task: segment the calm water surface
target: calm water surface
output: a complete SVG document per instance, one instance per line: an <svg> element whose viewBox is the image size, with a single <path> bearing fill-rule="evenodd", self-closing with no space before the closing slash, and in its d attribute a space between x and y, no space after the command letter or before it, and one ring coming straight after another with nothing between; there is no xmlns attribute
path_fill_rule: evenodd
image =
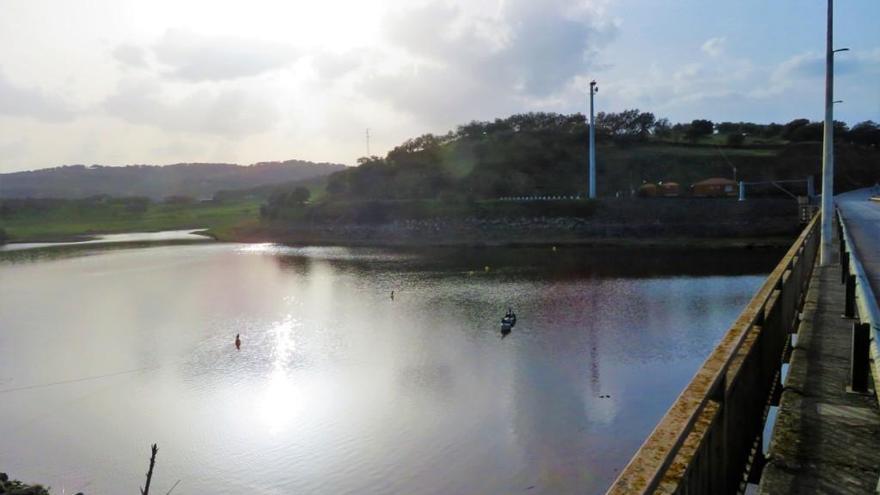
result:
<svg viewBox="0 0 880 495"><path fill-rule="evenodd" d="M528 249L447 250L414 252L332 248L284 248L267 245L212 244L85 252L57 259L0 260L0 471L53 486L53 493L135 494L146 470L151 442L160 446L152 490L164 494L179 480L173 494L305 493L474 494L601 493L659 419L780 256L780 252L678 253ZM502 340L497 322L510 304L520 317L514 331ZM233 347L235 333L243 335L240 352Z"/></svg>

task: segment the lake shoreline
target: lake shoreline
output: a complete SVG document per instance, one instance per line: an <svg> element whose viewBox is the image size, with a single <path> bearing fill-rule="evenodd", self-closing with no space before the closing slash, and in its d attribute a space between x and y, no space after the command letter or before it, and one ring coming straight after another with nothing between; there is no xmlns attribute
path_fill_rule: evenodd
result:
<svg viewBox="0 0 880 495"><path fill-rule="evenodd" d="M250 218L220 224L208 221L200 223L191 219L178 223L165 224L159 231L136 220L108 228L97 225L81 230L62 233L49 229L19 228L20 234L7 228L14 234L7 244L58 242L96 243L99 236L124 232L152 233L171 230L205 228L199 234L217 241L255 243L271 242L296 246L432 247L448 246L499 247L535 246L660 247L726 248L788 247L801 230L797 206L793 201L758 198L743 202L727 199L688 199L643 198L638 200L603 199L595 201L591 210L583 215L569 214L559 216L559 210L546 215L503 214L493 211L463 215L422 215L398 204L375 219L365 214L369 211L353 210L344 215L308 216L301 218L264 219Z"/></svg>
<svg viewBox="0 0 880 495"><path fill-rule="evenodd" d="M420 237L380 239L370 237L356 238L345 235L318 235L314 232L280 232L275 229L248 228L217 232L204 231L197 234L211 239L206 241L141 241L119 242L93 242L98 238L93 235L59 236L50 240L45 238L23 240L5 244L10 246L35 242L59 244L28 249L26 251L63 248L86 248L129 247L133 248L153 246L211 242L221 242L251 244L270 243L296 247L315 246L394 248L438 247L506 248L527 247L637 248L726 249L734 248L741 249L784 248L790 246L794 239L793 235L779 235L744 237L686 237L682 236L644 237L593 237L573 238L567 235L545 236L528 240L513 238L464 238L428 239ZM20 250L0 250L0 255Z"/></svg>
<svg viewBox="0 0 880 495"><path fill-rule="evenodd" d="M0 246L21 244L38 243L81 243L90 242L95 244L100 240L101 236L122 234L126 235L139 234L153 234L178 231L189 231L196 235L200 235L212 239L217 239L214 235L208 233L208 229L201 226L192 226L184 225L170 229L165 228L155 229L136 229L131 230L117 229L102 231L92 231L74 234L55 234L16 238L0 244Z"/></svg>
<svg viewBox="0 0 880 495"><path fill-rule="evenodd" d="M643 238L627 237L595 237L575 239L562 237L547 237L528 241L513 239L450 239L439 241L418 238L389 240L385 241L373 239L354 239L343 236L334 237L324 236L319 237L307 235L302 236L294 234L280 235L274 233L249 231L214 236L216 240L222 242L235 242L251 244L262 243L271 243L296 247L317 246L393 248L415 248L419 247L502 248L551 247L612 248L635 248L728 249L732 248L743 249L781 248L790 247L795 237L783 236L736 238L725 237L702 238L672 237Z"/></svg>
<svg viewBox="0 0 880 495"><path fill-rule="evenodd" d="M801 229L797 221L752 222L698 223L593 222L575 218L534 218L530 219L482 219L401 221L378 224L359 224L268 222L206 232L218 241L253 243L275 243L294 246L405 247L532 247L555 246L604 247L637 247L726 248L789 247Z"/></svg>
<svg viewBox="0 0 880 495"><path fill-rule="evenodd" d="M138 241L116 242L99 242L65 243L22 249L3 250L0 244L0 261L38 260L47 257L58 257L75 256L84 251L90 250L103 251L168 246L211 245L215 243L210 240L180 240Z"/></svg>
<svg viewBox="0 0 880 495"><path fill-rule="evenodd" d="M264 220L210 231L217 240L243 242L272 242L290 245L317 245L406 247L453 246L495 246L500 247L565 245L609 247L759 247L788 247L802 230L796 203L792 201L758 199L742 202L726 199L660 199L620 200L608 199L595 202L594 209L583 215L561 215L557 212L529 215L474 214L463 216L412 216L409 210L392 207L376 218L353 219L350 215Z"/></svg>

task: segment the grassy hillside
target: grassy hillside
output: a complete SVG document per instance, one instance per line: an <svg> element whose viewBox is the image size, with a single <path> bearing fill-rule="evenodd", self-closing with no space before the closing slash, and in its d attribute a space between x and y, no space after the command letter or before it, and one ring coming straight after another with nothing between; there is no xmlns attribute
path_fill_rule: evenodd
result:
<svg viewBox="0 0 880 495"><path fill-rule="evenodd" d="M420 212L432 201L445 203L444 211L466 211L507 196L584 196L588 188L588 127L581 115L525 114L489 122L472 122L442 136L428 134L408 140L384 156L361 158L358 166L329 175L321 195L313 193L308 204L284 192L284 187L274 189L263 212L269 219L301 219L317 221L328 218L365 218L389 216L382 211L395 211L408 218L403 202L411 202L410 207ZM820 188L821 142L815 141L819 125L800 118L787 124L722 123L714 126L709 120L671 126L646 113L630 111L597 117L597 190L599 197L629 197L645 182L678 182L686 196L690 185L708 178L719 177L755 182L778 180L802 180L813 175L816 188ZM876 133L862 135L855 131L876 128L871 122L860 124L850 132L842 122L837 124L835 188L840 192L880 182L880 147ZM786 196L771 185L749 187L749 196ZM806 194L806 183L789 186L794 194Z"/></svg>
<svg viewBox="0 0 880 495"><path fill-rule="evenodd" d="M383 157L364 157L358 166L328 176L325 201L448 199L457 197L477 200L526 195L582 195L587 191L588 127L581 115L525 114L489 122L473 122L441 136L428 134L406 141ZM627 196L645 182L672 181L685 186L712 177L723 177L751 182L787 179L803 179L812 175L818 180L821 164L821 142L814 140L818 124L800 119L784 125L774 124L723 123L713 127L711 122L698 120L691 124L661 125L651 114L628 111L597 117L597 191L600 196ZM836 146L836 186L840 192L872 183L880 179L876 164L880 158L876 136L863 139L838 122L840 129ZM873 127L872 122L855 128Z"/></svg>
<svg viewBox="0 0 880 495"><path fill-rule="evenodd" d="M320 176L306 179L289 181L278 183L267 184L251 188L236 189L228 190L221 190L214 194L213 199L220 201L252 199L257 200L265 200L274 193L281 191L293 190L299 187L304 187L309 190L311 201L321 200L326 193L327 175Z"/></svg>
<svg viewBox="0 0 880 495"><path fill-rule="evenodd" d="M205 228L218 231L257 222L260 202L255 200L181 204L153 203L120 199L105 199L99 202L83 200L0 200L0 229L4 230L10 241L41 241L66 240L77 236L98 233L141 232L195 228Z"/></svg>

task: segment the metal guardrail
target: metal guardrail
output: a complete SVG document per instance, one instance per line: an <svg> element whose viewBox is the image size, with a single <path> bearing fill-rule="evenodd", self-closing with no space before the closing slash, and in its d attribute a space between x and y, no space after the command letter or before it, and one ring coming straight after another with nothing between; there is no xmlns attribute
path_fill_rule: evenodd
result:
<svg viewBox="0 0 880 495"><path fill-rule="evenodd" d="M819 244L818 214L810 222L704 363L609 489L607 494L688 493L726 494L740 492L747 482L756 480L763 466L762 437L769 405L777 405L781 391L781 367L791 348L791 334L797 330L797 320L811 276Z"/></svg>
<svg viewBox="0 0 880 495"><path fill-rule="evenodd" d="M501 201L518 201L522 202L529 201L557 201L578 200L582 199L580 195L542 195L520 196L508 196L497 198ZM583 199L587 199L585 196Z"/></svg>
<svg viewBox="0 0 880 495"><path fill-rule="evenodd" d="M858 353L870 351L870 355L873 361L873 373L875 380L875 385L880 377L880 349L877 344L880 339L880 310L877 305L877 301L863 266L856 252L855 246L846 224L843 214L838 210L838 232L840 241L841 282L847 284L844 316L860 320L854 327L853 363L851 373L851 385L854 391L867 392L867 381L863 381L864 387L857 386L859 380L855 377L869 371L858 367L866 365L870 366L867 359L859 359ZM859 331L857 325L868 324L869 349L860 348L856 339Z"/></svg>

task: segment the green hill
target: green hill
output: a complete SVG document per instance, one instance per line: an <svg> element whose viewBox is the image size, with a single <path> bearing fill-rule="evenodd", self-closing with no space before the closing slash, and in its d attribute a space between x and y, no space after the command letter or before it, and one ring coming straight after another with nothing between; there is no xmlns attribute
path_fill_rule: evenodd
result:
<svg viewBox="0 0 880 495"><path fill-rule="evenodd" d="M343 210L360 208L365 202L396 201L401 209L404 201L438 201L440 206L518 196L583 196L587 190L588 127L583 116L546 113L516 115L491 122L472 122L441 136L429 134L408 140L385 155L359 159L359 166L331 174L326 181L326 193L305 205L298 200L287 205L284 194L274 194L263 210L267 217L322 219L321 212L332 211L346 218L357 218L356 213L342 214ZM630 197L644 182L678 182L686 195L688 185L710 177L724 177L751 182L815 177L818 189L821 163L821 125L801 118L786 124L718 123L698 119L688 124L670 124L664 119L657 120L649 113L630 110L616 114L597 115L597 192L600 197ZM836 123L836 189L841 192L879 181L880 129L870 121L848 128L844 123ZM753 187L755 195L783 194L770 186L763 189Z"/></svg>

